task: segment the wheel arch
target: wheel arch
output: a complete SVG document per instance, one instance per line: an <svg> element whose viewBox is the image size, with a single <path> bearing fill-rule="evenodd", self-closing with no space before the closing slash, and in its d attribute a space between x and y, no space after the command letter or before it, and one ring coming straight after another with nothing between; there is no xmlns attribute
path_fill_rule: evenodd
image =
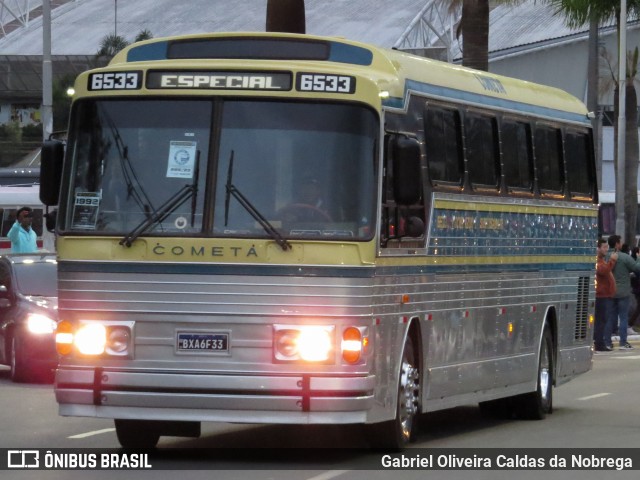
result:
<svg viewBox="0 0 640 480"><path fill-rule="evenodd" d="M552 339L552 361L553 385L556 386L557 370L558 346L558 320L556 306L549 306L545 314L544 320L541 327L539 339L539 353L541 348L541 343L543 340L544 329L547 324L549 327Z"/></svg>
<svg viewBox="0 0 640 480"><path fill-rule="evenodd" d="M402 342L403 348L407 339L411 340L414 351L414 355L416 356L419 370L419 380L421 385L424 385L425 377L425 355L423 355L423 350L424 346L423 342L421 325L419 316L416 315L411 317L408 322L408 328L407 328ZM402 362L402 352L400 352L400 356L398 372L398 377L400 374L399 368ZM419 405L422 410L423 398L421 394L419 398L420 405Z"/></svg>

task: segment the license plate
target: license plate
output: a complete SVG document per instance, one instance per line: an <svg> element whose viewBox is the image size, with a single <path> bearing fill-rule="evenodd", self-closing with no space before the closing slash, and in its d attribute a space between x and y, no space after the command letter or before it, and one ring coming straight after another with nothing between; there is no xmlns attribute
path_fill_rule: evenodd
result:
<svg viewBox="0 0 640 480"><path fill-rule="evenodd" d="M182 352L228 352L228 333L196 333L178 332L177 337L177 351Z"/></svg>

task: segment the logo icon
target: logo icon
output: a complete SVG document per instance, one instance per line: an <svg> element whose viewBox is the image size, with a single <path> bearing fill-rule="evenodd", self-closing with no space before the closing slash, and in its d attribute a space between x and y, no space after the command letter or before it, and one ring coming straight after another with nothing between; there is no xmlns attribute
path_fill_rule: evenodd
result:
<svg viewBox="0 0 640 480"><path fill-rule="evenodd" d="M190 158L190 155L188 151L184 149L179 149L174 155L174 159L176 163L177 164L183 166L181 165L185 165L189 162Z"/></svg>
<svg viewBox="0 0 640 480"><path fill-rule="evenodd" d="M8 450L8 455L7 459L8 463L8 468L18 468L22 469L27 468L39 468L39 456L40 452L37 450Z"/></svg>

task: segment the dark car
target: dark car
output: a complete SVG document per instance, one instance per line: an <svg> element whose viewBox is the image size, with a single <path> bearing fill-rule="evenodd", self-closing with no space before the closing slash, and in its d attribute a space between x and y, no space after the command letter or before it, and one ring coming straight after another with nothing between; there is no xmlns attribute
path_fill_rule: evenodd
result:
<svg viewBox="0 0 640 480"><path fill-rule="evenodd" d="M58 320L57 311L57 264L55 254L17 254L0 256L0 362L10 366L10 376L13 381L26 381L52 378L52 371L57 367L57 354L55 346L55 332Z"/></svg>

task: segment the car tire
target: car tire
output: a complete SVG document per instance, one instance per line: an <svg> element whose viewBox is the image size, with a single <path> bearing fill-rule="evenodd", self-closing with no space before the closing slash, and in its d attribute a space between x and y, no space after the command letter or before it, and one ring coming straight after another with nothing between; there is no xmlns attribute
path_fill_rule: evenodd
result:
<svg viewBox="0 0 640 480"><path fill-rule="evenodd" d="M160 422L154 421L136 420L114 419L117 438L122 447L126 449L140 449L155 448L160 438Z"/></svg>
<svg viewBox="0 0 640 480"><path fill-rule="evenodd" d="M10 369L10 377L13 382L24 382L28 381L32 374L31 369L25 356L21 349L19 347L20 344L19 339L16 335L12 335L9 343L10 347L9 357Z"/></svg>

